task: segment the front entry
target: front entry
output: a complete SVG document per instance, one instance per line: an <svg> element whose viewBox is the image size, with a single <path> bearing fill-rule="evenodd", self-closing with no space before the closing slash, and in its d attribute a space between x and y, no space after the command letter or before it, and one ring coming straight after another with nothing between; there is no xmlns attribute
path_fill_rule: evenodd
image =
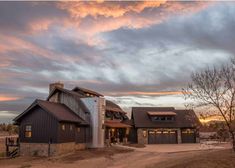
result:
<svg viewBox="0 0 235 168"><path fill-rule="evenodd" d="M159 130L155 131L156 130L152 130L148 132L148 144L176 144L177 142L177 134L175 130L162 130L164 131Z"/></svg>
<svg viewBox="0 0 235 168"><path fill-rule="evenodd" d="M129 134L127 129L125 128L106 128L105 131L106 139L109 139L111 143L115 143L124 142L124 139L128 137Z"/></svg>

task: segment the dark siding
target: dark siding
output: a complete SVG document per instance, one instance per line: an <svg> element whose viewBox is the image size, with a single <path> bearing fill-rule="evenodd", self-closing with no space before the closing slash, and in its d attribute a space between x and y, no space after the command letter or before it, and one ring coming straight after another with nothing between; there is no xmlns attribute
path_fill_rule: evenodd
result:
<svg viewBox="0 0 235 168"><path fill-rule="evenodd" d="M20 129L19 134L20 140L21 142L40 143L48 143L51 138L52 142L53 143L57 143L57 131L58 123L56 119L50 114L39 107L37 106L31 110L28 114L23 117L20 123ZM25 126L28 125L32 125L32 137L30 138L26 138L25 135Z"/></svg>
<svg viewBox="0 0 235 168"><path fill-rule="evenodd" d="M86 127L78 127L75 129L80 128L80 132L79 133L76 129L76 134L75 132L76 138L76 143L85 143L86 141Z"/></svg>
<svg viewBox="0 0 235 168"><path fill-rule="evenodd" d="M75 124L69 123L59 123L58 132L58 141L59 143L74 142L75 140L75 134L76 128ZM65 130L62 130L62 125L65 125ZM70 130L70 126L72 126L72 130Z"/></svg>
<svg viewBox="0 0 235 168"><path fill-rule="evenodd" d="M129 137L128 141L130 141L132 143L137 143L137 129L135 128L131 128L129 133Z"/></svg>

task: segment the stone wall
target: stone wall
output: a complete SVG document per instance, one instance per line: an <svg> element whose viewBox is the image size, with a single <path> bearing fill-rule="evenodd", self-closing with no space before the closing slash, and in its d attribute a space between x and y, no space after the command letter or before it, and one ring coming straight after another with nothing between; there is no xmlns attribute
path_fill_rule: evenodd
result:
<svg viewBox="0 0 235 168"><path fill-rule="evenodd" d="M147 129L143 129L139 128L138 130L137 128L137 132L138 144L148 144L148 130Z"/></svg>
<svg viewBox="0 0 235 168"><path fill-rule="evenodd" d="M177 140L178 144L182 143L181 130L182 129L177 129Z"/></svg>
<svg viewBox="0 0 235 168"><path fill-rule="evenodd" d="M49 152L51 157L52 156L53 156L62 154L71 152L77 150L82 150L86 148L86 144L77 144L73 142L69 143L68 143L50 144L50 145L46 143L20 143L20 155L23 156L49 156Z"/></svg>

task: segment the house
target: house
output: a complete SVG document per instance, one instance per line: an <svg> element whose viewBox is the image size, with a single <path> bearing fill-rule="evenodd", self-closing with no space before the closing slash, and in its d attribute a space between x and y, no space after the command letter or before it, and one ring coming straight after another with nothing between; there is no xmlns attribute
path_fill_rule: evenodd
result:
<svg viewBox="0 0 235 168"><path fill-rule="evenodd" d="M95 148L101 148L112 143L138 143L142 144L177 143L194 143L198 141L197 134L197 128L199 121L193 110L177 110L172 107L133 107L132 112L131 119L127 118L127 113L119 106L112 101L108 100L101 94L91 90L79 87L69 90L64 88L64 84L60 83L54 83L49 85L49 94L46 100L36 100L22 113L14 119L15 124L19 125L20 155L36 155L45 156L56 155L69 152L76 149Z"/></svg>
<svg viewBox="0 0 235 168"><path fill-rule="evenodd" d="M140 144L166 144L187 143L195 143L199 141L198 132L198 126L200 126L200 122L193 110L177 110L172 107L132 107L132 114L131 119L134 121L133 126L134 126L133 131L136 136L136 141Z"/></svg>
<svg viewBox="0 0 235 168"><path fill-rule="evenodd" d="M36 100L22 113L14 119L15 123L19 126L20 151L21 155L38 155L42 156L55 155L68 152L75 149L96 148L104 147L107 144L114 142L127 142L128 140L129 129L131 126L123 122L129 120L125 112L116 104L108 100L105 100L104 96L94 91L78 87L71 90L65 89L63 83L54 83L50 84L49 95L46 100Z"/></svg>

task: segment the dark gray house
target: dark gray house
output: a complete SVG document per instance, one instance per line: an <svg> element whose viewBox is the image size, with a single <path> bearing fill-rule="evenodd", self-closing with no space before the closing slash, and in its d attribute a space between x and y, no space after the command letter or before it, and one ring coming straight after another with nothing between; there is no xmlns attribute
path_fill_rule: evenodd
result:
<svg viewBox="0 0 235 168"><path fill-rule="evenodd" d="M75 141L76 145L76 149L85 148L85 144L88 140L90 134L85 132L89 126L89 124L73 112L66 106L63 104L52 102L45 101L41 100L36 100L30 107L17 117L16 116L15 121L19 126L19 133L21 153L22 155L26 155L30 153L33 155L35 154L40 155L50 155L59 154L64 152L65 148L72 148ZM48 149L51 151L48 154Z"/></svg>
<svg viewBox="0 0 235 168"><path fill-rule="evenodd" d="M141 144L165 144L188 143L194 143L198 142L198 127L200 126L200 122L193 110L177 110L172 107L132 107L132 114L131 118L134 122L133 125L134 127L132 131L136 136L135 141Z"/></svg>
<svg viewBox="0 0 235 168"><path fill-rule="evenodd" d="M71 151L75 149L95 148L104 147L105 143L120 142L127 141L128 134L128 130L131 126L122 121L129 120L124 111L116 104L108 100L105 100L104 96L94 91L78 87L71 90L65 89L62 83L55 83L50 85L50 90L49 95L46 100L36 100L22 113L14 119L15 123L19 126L20 151L21 155L33 155L35 154L43 156L54 155Z"/></svg>

